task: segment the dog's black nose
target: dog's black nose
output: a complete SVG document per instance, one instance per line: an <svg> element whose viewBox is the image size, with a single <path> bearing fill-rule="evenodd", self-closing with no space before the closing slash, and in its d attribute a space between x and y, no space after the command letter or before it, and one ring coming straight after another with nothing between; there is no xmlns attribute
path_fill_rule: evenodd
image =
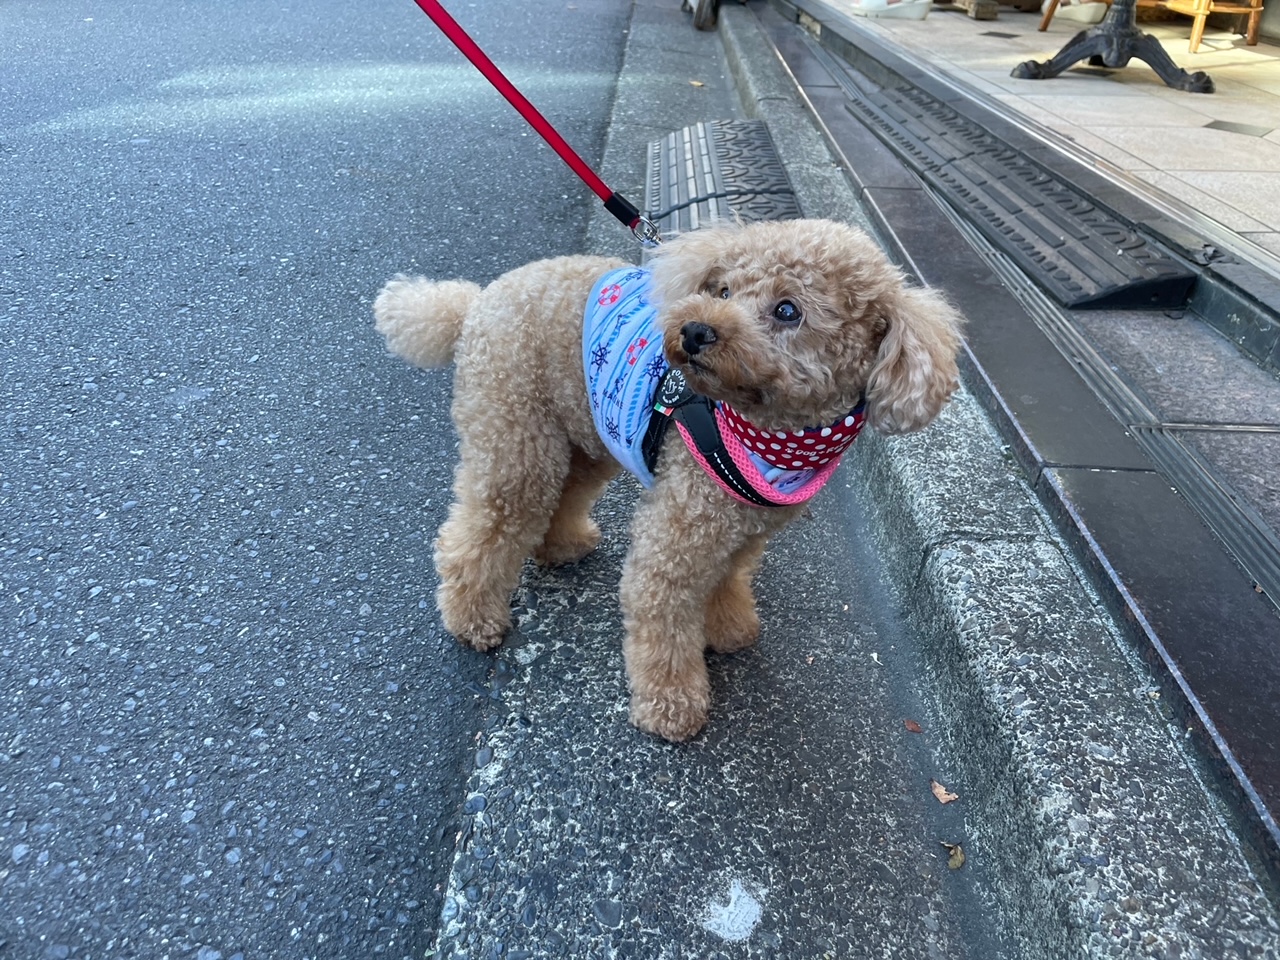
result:
<svg viewBox="0 0 1280 960"><path fill-rule="evenodd" d="M683 348L688 355L695 356L717 342L718 338L713 328L701 322L690 322L682 326L681 331Z"/></svg>

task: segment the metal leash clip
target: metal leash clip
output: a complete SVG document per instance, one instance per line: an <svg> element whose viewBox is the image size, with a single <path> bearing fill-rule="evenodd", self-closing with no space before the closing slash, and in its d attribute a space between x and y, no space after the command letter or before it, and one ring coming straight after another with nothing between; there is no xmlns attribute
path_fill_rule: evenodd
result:
<svg viewBox="0 0 1280 960"><path fill-rule="evenodd" d="M602 200L607 210L625 226L629 226L637 240L645 247L656 247L662 240L655 224L641 215L636 207L619 194L611 190L572 148L546 119L520 92L437 0L414 0L417 4L463 54L502 95L594 193Z"/></svg>
<svg viewBox="0 0 1280 960"><path fill-rule="evenodd" d="M662 239L658 228L654 222L644 216L640 216L631 227L633 234L643 247L651 249L658 247L661 243Z"/></svg>

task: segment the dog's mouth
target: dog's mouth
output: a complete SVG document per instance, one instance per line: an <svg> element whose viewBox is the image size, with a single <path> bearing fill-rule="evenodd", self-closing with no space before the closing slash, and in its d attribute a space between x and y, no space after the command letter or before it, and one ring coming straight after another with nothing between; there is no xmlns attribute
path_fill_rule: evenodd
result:
<svg viewBox="0 0 1280 960"><path fill-rule="evenodd" d="M726 402L745 409L768 406L769 392L762 386L740 382L724 377L710 364L699 358L686 356L681 362L672 364L683 372L690 387L694 392L714 400Z"/></svg>
<svg viewBox="0 0 1280 960"><path fill-rule="evenodd" d="M717 374L714 366L703 358L688 355L681 350L668 355L668 361L683 372L691 387L698 393L718 399L714 396L718 388L722 386L722 380Z"/></svg>

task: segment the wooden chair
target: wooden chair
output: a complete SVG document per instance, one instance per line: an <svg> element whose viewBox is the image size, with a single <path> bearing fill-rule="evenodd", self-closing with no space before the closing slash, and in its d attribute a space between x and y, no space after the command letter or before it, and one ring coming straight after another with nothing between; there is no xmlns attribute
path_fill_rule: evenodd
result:
<svg viewBox="0 0 1280 960"><path fill-rule="evenodd" d="M1193 22L1188 51L1195 54L1202 39L1207 17L1215 13L1227 13L1248 16L1245 34L1246 45L1257 45L1264 0L1245 0L1241 2L1222 2L1218 0L1139 0L1138 6L1156 6L1193 17ZM1051 0L1038 28L1042 32L1046 30L1059 5L1059 0ZM1102 0L1110 5L1111 0Z"/></svg>
<svg viewBox="0 0 1280 960"><path fill-rule="evenodd" d="M1226 13L1240 15L1246 15L1248 19L1245 32L1246 45L1256 45L1258 41L1263 4L1262 0L1248 0L1248 2L1219 2L1219 0L1165 0L1161 5L1166 9L1193 17L1193 24L1191 33L1189 51L1195 53L1203 36L1207 16L1214 13Z"/></svg>

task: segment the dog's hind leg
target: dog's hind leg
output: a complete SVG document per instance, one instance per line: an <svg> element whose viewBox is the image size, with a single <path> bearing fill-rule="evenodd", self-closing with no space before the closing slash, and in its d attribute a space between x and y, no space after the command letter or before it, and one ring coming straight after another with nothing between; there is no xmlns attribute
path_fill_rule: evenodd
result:
<svg viewBox="0 0 1280 960"><path fill-rule="evenodd" d="M435 542L435 565L441 581L436 598L445 628L460 641L482 652L500 644L510 623L510 597L519 580L523 561L545 536L570 467L569 442L561 436L525 435L507 431L496 448L471 446L465 440L454 484L455 500Z"/></svg>
<svg viewBox="0 0 1280 960"><path fill-rule="evenodd" d="M759 637L760 625L751 584L767 542L767 535L762 534L753 537L733 555L729 563L729 572L710 596L706 609L706 645L715 653L731 653L750 647Z"/></svg>
<svg viewBox="0 0 1280 960"><path fill-rule="evenodd" d="M599 542L600 530L590 516L590 511L611 479L619 472L619 465L610 458L595 461L575 447L572 451L569 473L556 508L542 542L533 552L533 559L542 566L555 566L575 563L589 554Z"/></svg>

